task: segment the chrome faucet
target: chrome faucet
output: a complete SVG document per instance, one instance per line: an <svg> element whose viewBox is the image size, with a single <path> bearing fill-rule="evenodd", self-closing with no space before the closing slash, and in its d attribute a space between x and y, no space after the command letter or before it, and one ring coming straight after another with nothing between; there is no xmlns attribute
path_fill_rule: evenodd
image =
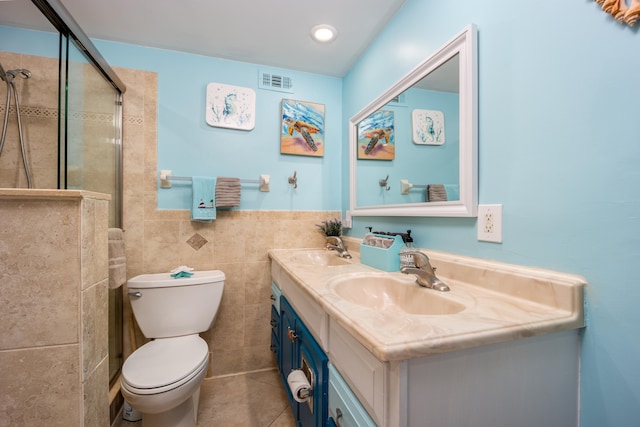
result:
<svg viewBox="0 0 640 427"><path fill-rule="evenodd" d="M413 255L415 267L402 267L401 272L405 274L414 274L417 276L416 283L420 286L440 291L448 291L451 289L435 275L435 268L432 267L430 263L427 255L419 251L413 251L411 252L405 252L406 255Z"/></svg>
<svg viewBox="0 0 640 427"><path fill-rule="evenodd" d="M351 254L347 250L341 237L337 236L326 236L327 242L326 248L337 251L339 256L343 258L348 258L348 259L352 258Z"/></svg>

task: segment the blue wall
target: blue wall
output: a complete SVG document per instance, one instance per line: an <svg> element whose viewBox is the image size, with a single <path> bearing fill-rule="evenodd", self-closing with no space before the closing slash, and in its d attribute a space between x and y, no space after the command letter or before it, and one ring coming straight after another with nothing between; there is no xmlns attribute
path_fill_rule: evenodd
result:
<svg viewBox="0 0 640 427"><path fill-rule="evenodd" d="M216 173L250 178L264 172L272 176L272 192L258 194L245 189L242 209L346 209L348 205L348 119L472 21L479 30L479 199L482 204L503 203L503 245L476 241L476 218L355 218L351 235L363 236L365 226L398 231L413 228L417 246L584 275L587 280L587 325L582 338L581 375L581 427L638 427L640 423L640 341L637 327L640 323L640 273L634 267L640 256L640 144L638 124L640 86L636 79L640 65L638 24L634 30L615 22L592 0L523 2L500 0L441 2L421 0L409 0L344 80L282 69L295 80L296 93L290 94L257 90L259 117L254 131L246 132L207 127L204 118L205 84L215 82L255 88L259 66L124 44L94 41L111 65L159 72L159 168L173 169L175 174ZM323 159L279 155L280 100L285 97L326 104L327 148ZM186 208L186 193L177 188L159 191L161 208ZM301 187L294 193L285 180L297 169Z"/></svg>
<svg viewBox="0 0 640 427"><path fill-rule="evenodd" d="M158 76L158 169L170 169L175 176L207 175L212 176L229 176L257 180L261 174L270 175L271 183L270 193L260 192L256 184L243 186L240 210L341 210L340 190L342 178L338 172L341 161L342 80L337 78L165 50L141 47L129 44L92 40L110 65L156 72ZM325 148L323 157L315 157L280 154L281 108L283 98L319 103L325 105ZM205 115L206 85L211 82L247 87L256 91L256 122L253 130L246 131L212 127L206 124ZM58 36L51 33L0 26L0 50L51 57L58 57ZM189 183L175 181L172 189L158 189L158 208L163 209L188 209L191 204L191 188ZM293 93L270 91L257 88L259 70L287 76L293 80ZM298 187L295 191L287 181L296 171Z"/></svg>
<svg viewBox="0 0 640 427"><path fill-rule="evenodd" d="M287 210L291 209L320 210L339 210L341 177L333 172L341 161L341 79L190 54L97 40L93 42L110 65L158 72L158 169L171 169L175 176L207 175L212 176L230 176L256 180L261 173L271 175L271 191L267 193L258 192L257 185L243 186L241 209ZM280 155L280 142L281 102L283 98L302 100L325 105L325 148L324 157ZM251 88L256 91L256 121L254 130L246 131L212 127L205 122L206 85L211 82ZM191 190L188 184L174 183L173 188L158 190L158 204L160 209L186 209L190 206ZM291 77L293 81L293 94L257 89L259 69ZM294 191L287 181L295 170L298 178L298 189Z"/></svg>
<svg viewBox="0 0 640 427"><path fill-rule="evenodd" d="M415 66L421 60L472 22L478 25L479 57L479 200L481 204L503 203L503 245L476 241L476 219L416 218L354 218L352 235L363 236L365 226L396 231L412 228L418 246L584 275L587 280L587 328L583 331L581 355L581 427L640 427L640 273L635 264L640 258L640 130L637 125L640 101L640 86L637 81L640 66L640 32L617 23L592 0L565 2L548 0L523 2L499 0L445 2L409 0L343 81L343 123ZM343 207L348 207L348 183L343 181ZM345 145L342 156L349 155Z"/></svg>

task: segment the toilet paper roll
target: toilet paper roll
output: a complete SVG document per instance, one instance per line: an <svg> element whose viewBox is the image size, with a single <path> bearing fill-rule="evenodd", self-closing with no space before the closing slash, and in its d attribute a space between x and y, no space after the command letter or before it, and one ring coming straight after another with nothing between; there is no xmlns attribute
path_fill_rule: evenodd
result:
<svg viewBox="0 0 640 427"><path fill-rule="evenodd" d="M302 370L292 370L287 379L288 385L294 398L298 402L306 402L312 394L312 387L309 383L305 375Z"/></svg>

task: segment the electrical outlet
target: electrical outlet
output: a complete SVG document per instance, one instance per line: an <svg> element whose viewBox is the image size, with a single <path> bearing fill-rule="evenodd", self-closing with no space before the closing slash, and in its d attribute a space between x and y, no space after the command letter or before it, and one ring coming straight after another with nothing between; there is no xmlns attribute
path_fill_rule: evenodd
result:
<svg viewBox="0 0 640 427"><path fill-rule="evenodd" d="M342 228L347 229L351 229L352 227L352 217L350 211L346 211L345 217L341 220L342 222Z"/></svg>
<svg viewBox="0 0 640 427"><path fill-rule="evenodd" d="M478 210L477 233L479 241L484 241L498 243L502 243L502 204L497 204L495 205L479 205Z"/></svg>

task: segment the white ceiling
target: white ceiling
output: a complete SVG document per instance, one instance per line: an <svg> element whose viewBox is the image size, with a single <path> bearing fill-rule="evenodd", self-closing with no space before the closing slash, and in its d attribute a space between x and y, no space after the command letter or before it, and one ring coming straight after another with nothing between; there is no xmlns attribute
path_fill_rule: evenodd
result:
<svg viewBox="0 0 640 427"><path fill-rule="evenodd" d="M226 0L60 0L87 35L91 38L122 42L265 65L341 77L350 69L371 42L407 0ZM43 18L29 11L35 9L30 0L0 0L0 24L43 30ZM330 24L338 30L338 37L330 44L319 44L310 38L310 29L317 24Z"/></svg>

